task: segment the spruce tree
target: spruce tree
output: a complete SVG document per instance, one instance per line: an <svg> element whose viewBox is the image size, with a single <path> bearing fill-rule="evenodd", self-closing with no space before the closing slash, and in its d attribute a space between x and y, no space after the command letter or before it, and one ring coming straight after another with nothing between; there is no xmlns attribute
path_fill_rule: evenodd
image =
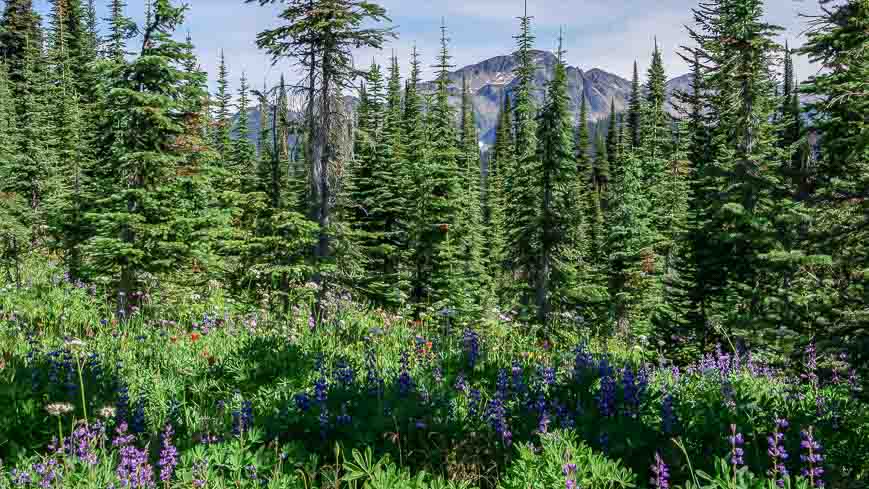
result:
<svg viewBox="0 0 869 489"><path fill-rule="evenodd" d="M630 135L630 144L633 149L639 147L641 139L641 116L643 99L640 90L640 84L637 65L637 61L634 61L631 93L629 102L628 115L628 131Z"/></svg>
<svg viewBox="0 0 869 489"><path fill-rule="evenodd" d="M606 151L609 167L610 179L617 181L621 175L621 168L619 167L620 155L618 150L619 146L619 114L616 112L614 98L612 98L608 122L608 126L606 136Z"/></svg>
<svg viewBox="0 0 869 489"><path fill-rule="evenodd" d="M539 228L538 224L539 208L537 198L540 187L537 180L540 176L537 149L537 111L532 94L534 77L536 69L532 55L534 38L531 32L531 17L527 15L527 10L520 20L520 33L516 36L517 46L517 64L515 71L518 82L513 94L514 138L515 161L512 166L504 172L504 180L506 204L505 211L512 220L507 230L507 255L510 260L518 295L527 311L537 279L535 273L539 258L534 247L539 240Z"/></svg>
<svg viewBox="0 0 869 489"><path fill-rule="evenodd" d="M512 121L510 102L509 97L505 95L502 105L496 132L496 139L488 160L488 171L486 179L486 202L485 206L487 259L488 274L492 281L492 292L497 295L499 300L503 299L501 292L506 288L506 284L501 283L506 279L505 274L507 262L505 242L507 222L505 211L507 204L505 200L505 175L513 165L515 152L513 148Z"/></svg>
<svg viewBox="0 0 869 489"><path fill-rule="evenodd" d="M239 114L236 126L237 132L232 142L233 160L233 165L240 176L240 191L244 193L255 191L256 187L256 148L251 140L250 129L250 89L245 72L241 76L238 94L238 108Z"/></svg>
<svg viewBox="0 0 869 489"><path fill-rule="evenodd" d="M814 129L819 133L819 153L814 194L811 199L816 220L813 234L819 238L812 248L831 257L832 261L827 277L818 277L826 283L835 284L814 302L824 301L831 305L827 322L810 333L818 334L820 342L834 349L847 348L852 354L852 361L863 366L869 362L869 337L865 332L865 299L865 292L852 295L850 291L867 291L867 248L869 173L869 99L866 95L865 85L869 75L869 53L866 49L866 27L869 23L869 6L864 0L850 0L840 3L825 2L824 12L814 23L808 34L808 41L799 51L824 68L800 87L800 92L817 97L807 109L818 114L813 120ZM821 267L813 267L812 272L819 272Z"/></svg>
<svg viewBox="0 0 869 489"><path fill-rule="evenodd" d="M763 6L761 0L717 0L700 6L695 12L697 27L689 29L689 33L699 46L695 51L705 67L703 81L707 125L711 133L709 158L714 164L705 166L700 176L704 192L718 197L704 201L702 232L708 236L705 253L710 258L704 268L724 270L723 289L711 298L717 309L717 322L730 333L747 335L756 339L763 335L783 336L793 325L782 322L783 312L791 308L793 297L789 297L787 284L803 254L790 243L788 235L776 233L776 227L787 226L786 221L795 217L792 213L786 213L788 196L778 192L781 160L776 146L773 116L778 107L772 78L774 54L780 49L773 38L780 29L763 21ZM707 287L708 293L715 293L715 288Z"/></svg>
<svg viewBox="0 0 869 489"><path fill-rule="evenodd" d="M18 176L16 156L18 143L17 116L14 103L12 86L5 63L0 62L0 268L8 283L14 283L19 289L22 284L22 261L25 254L29 249L33 233L33 213L25 198L14 185Z"/></svg>
<svg viewBox="0 0 869 489"><path fill-rule="evenodd" d="M406 297L407 281L407 273L403 268L401 254L407 243L408 220L410 212L408 207L411 179L404 162L404 146L405 140L403 119L402 88L399 61L393 54L390 65L385 104L385 113L381 138L383 164L377 175L383 190L378 200L383 212L383 257L382 272L387 286L383 296L392 308L399 306Z"/></svg>
<svg viewBox="0 0 869 489"><path fill-rule="evenodd" d="M429 135L431 153L427 166L427 188L430 193L427 238L424 243L431 261L430 271L431 283L430 303L436 310L455 309L460 303L463 291L462 268L458 260L462 240L457 223L460 188L459 169L460 154L455 111L449 102L449 89L452 83L448 74L452 67L445 24L441 29L441 48L436 66L437 72L435 99L429 113L430 118Z"/></svg>
<svg viewBox="0 0 869 489"><path fill-rule="evenodd" d="M667 79L660 51L656 41L647 77L647 82L645 87L646 97L645 102L650 120L647 126L653 133L648 141L650 145L648 149L649 156L657 158L668 158L670 150L672 119L666 108L667 98L666 87Z"/></svg>
<svg viewBox="0 0 869 489"><path fill-rule="evenodd" d="M607 220L607 248L609 256L609 286L613 312L616 323L616 332L629 338L650 333L648 322L650 310L648 302L651 283L649 275L653 249L654 237L649 219L650 211L643 189L644 183L640 162L634 152L628 152L622 160L623 170L614 185L613 192L618 198L612 200Z"/></svg>
<svg viewBox="0 0 869 489"><path fill-rule="evenodd" d="M463 267L463 292L460 306L463 318L470 321L480 320L483 313L483 307L488 300L487 294L490 284L487 267L485 263L483 208L481 193L482 178L479 140L472 102L472 94L467 80L463 79L460 140L458 212L456 219L457 234L461 242L459 254Z"/></svg>
<svg viewBox="0 0 869 489"><path fill-rule="evenodd" d="M537 222L540 236L536 282L537 320L544 324L548 322L553 309L553 302L560 294L563 298L575 284L570 281L575 275L575 261L563 259L564 255L579 244L570 238L576 239L577 218L579 217L576 184L577 178L573 123L569 108L569 99L567 91L567 75L562 47L559 39L558 58L553 79L549 85L546 98L547 102L541 112L538 130L538 154L540 173L540 199L538 203L540 215Z"/></svg>
<svg viewBox="0 0 869 489"><path fill-rule="evenodd" d="M7 66L8 77L12 85L12 90L16 101L23 101L27 88L24 82L24 78L30 50L37 46L41 47L43 40L40 17L34 10L32 0L7 0L5 4L3 15L0 19L0 57Z"/></svg>
<svg viewBox="0 0 869 489"><path fill-rule="evenodd" d="M598 194L602 197L606 194L611 178L609 159L606 142L602 133L598 132L595 137L595 154L593 170L593 176Z"/></svg>
<svg viewBox="0 0 869 489"><path fill-rule="evenodd" d="M224 51L221 50L218 68L217 87L217 93L215 97L215 116L214 145L225 165L229 162L231 146L231 140L230 136L232 127L232 95L230 91L228 79L229 73L226 65Z"/></svg>
<svg viewBox="0 0 869 489"><path fill-rule="evenodd" d="M104 101L100 145L101 165L108 169L97 184L96 209L88 216L95 224L96 235L88 242L86 251L93 259L94 273L118 291L119 310L128 315L133 304L131 293L140 289L145 274L160 274L187 269L197 245L190 215L186 212L184 199L176 185L179 167L183 165L186 157L179 137L183 135L186 115L180 95L185 81L181 65L185 61L186 51L183 44L172 39L173 30L183 21L184 8L174 7L169 0L155 0L152 21L144 27L142 46L138 57L130 61L112 60L101 77L102 89L107 94Z"/></svg>
<svg viewBox="0 0 869 489"><path fill-rule="evenodd" d="M135 36L138 32L138 28L134 22L124 14L127 5L124 0L111 0L109 6L109 17L104 20L108 23L109 32L107 36L103 41L103 46L104 56L109 59L119 62L128 54L126 45L127 41Z"/></svg>

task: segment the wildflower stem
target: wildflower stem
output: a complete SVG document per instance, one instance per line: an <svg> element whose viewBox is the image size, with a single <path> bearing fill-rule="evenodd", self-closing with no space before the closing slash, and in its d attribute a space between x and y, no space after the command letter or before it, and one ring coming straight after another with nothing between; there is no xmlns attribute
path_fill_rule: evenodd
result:
<svg viewBox="0 0 869 489"><path fill-rule="evenodd" d="M78 373L80 392L82 405L83 417L86 426L88 426L88 422L86 404L86 400L84 386L82 371L82 367L81 356L77 354L76 359L78 367Z"/></svg>

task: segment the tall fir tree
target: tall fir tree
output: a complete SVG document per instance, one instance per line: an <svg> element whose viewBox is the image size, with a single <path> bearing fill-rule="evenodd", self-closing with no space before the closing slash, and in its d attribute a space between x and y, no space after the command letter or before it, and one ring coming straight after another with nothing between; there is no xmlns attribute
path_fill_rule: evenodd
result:
<svg viewBox="0 0 869 489"><path fill-rule="evenodd" d="M33 223L34 215L26 198L17 187L18 167L17 157L18 147L18 124L12 84L8 76L6 63L0 62L0 268L8 283L13 284L19 289L22 285L22 267L24 255L30 250L34 228Z"/></svg>
<svg viewBox="0 0 869 489"><path fill-rule="evenodd" d="M640 84L637 63L638 62L634 61L631 93L629 102L628 115L628 130L630 137L630 144L633 149L639 147L641 140L641 117L643 100L640 88Z"/></svg>
<svg viewBox="0 0 869 489"><path fill-rule="evenodd" d="M456 233L460 240L461 247L459 253L463 268L462 286L464 289L459 307L465 320L473 322L482 318L484 307L489 300L488 293L490 286L489 270L485 263L483 204L481 193L482 182L479 137L475 117L471 91L468 80L463 78L460 123L460 139L458 213L456 219Z"/></svg>
<svg viewBox="0 0 869 489"><path fill-rule="evenodd" d="M656 39L651 61L648 71L645 89L646 95L645 102L650 120L647 126L653 133L647 141L650 145L647 152L651 157L664 159L669 158L671 136L672 118L667 110L667 79L661 53Z"/></svg>
<svg viewBox="0 0 869 489"><path fill-rule="evenodd" d="M702 232L708 236L705 268L724 270L722 290L706 287L716 308L714 321L719 324L722 333L741 334L748 338L761 339L765 336L780 338L788 336L795 324L784 320L795 299L790 295L788 283L803 259L802 251L794 248L787 235L776 231L795 215L788 210L787 196L779 192L781 156L775 145L776 129L772 119L777 109L773 62L779 47L773 38L781 29L763 21L763 3L759 0L715 0L695 9L696 26L688 31L698 45L695 51L704 67L703 95L710 135L710 164L705 165L700 176L704 191L718 196L704 201Z"/></svg>
<svg viewBox="0 0 869 489"><path fill-rule="evenodd" d="M507 254L514 277L516 291L524 307L523 315L529 312L536 280L535 273L538 260L534 247L539 238L537 221L539 209L536 198L540 189L536 180L540 174L537 150L537 111L532 94L534 77L536 69L532 52L534 40L531 30L531 18L527 13L527 3L525 13L520 19L520 33L516 36L517 46L515 75L518 81L513 93L514 139L515 159L512 166L504 171L505 196L507 204L504 211L512 218L512 223L507 229Z"/></svg>
<svg viewBox="0 0 869 489"><path fill-rule="evenodd" d="M217 92L215 96L215 113L214 146L226 166L229 162L231 147L232 111L232 94L229 87L229 72L226 65L224 51L221 49L218 67L217 82Z"/></svg>
<svg viewBox="0 0 869 489"><path fill-rule="evenodd" d="M566 68L560 39L554 76L547 90L547 104L542 108L538 130L538 156L540 172L539 215L536 224L539 228L540 239L536 272L536 291L537 320L543 324L547 324L553 311L553 304L560 297L564 298L575 285L575 261L564 257L570 250L576 247L579 211L578 207L577 174L574 138L574 128L569 106Z"/></svg>
<svg viewBox="0 0 869 489"><path fill-rule="evenodd" d="M485 185L485 214L487 258L488 274L492 282L492 288L491 292L500 302L503 298L501 292L505 287L502 282L506 279L505 273L507 269L506 244L506 234L507 222L505 210L507 205L505 190L505 174L513 165L515 152L513 146L511 106L509 97L505 94L501 108L494 145L490 151L488 161L488 169Z"/></svg>
<svg viewBox="0 0 869 489"><path fill-rule="evenodd" d="M458 135L456 129L456 113L449 100L449 90L452 82L449 76L452 67L446 34L446 25L441 26L441 49L435 67L437 71L435 99L429 113L431 123L429 127L430 153L426 172L430 197L428 218L426 223L427 237L424 243L430 260L430 304L437 310L454 309L461 303L462 285L462 267L458 260L462 237L457 222L460 189L459 168L460 152Z"/></svg>
<svg viewBox="0 0 869 489"><path fill-rule="evenodd" d="M95 224L95 235L87 244L86 251L92 258L95 275L118 291L119 311L126 315L135 304L132 294L142 286L145 274L161 274L189 270L197 245L193 220L187 212L185 199L176 183L186 158L179 136L183 135L186 115L180 95L185 81L182 65L187 52L183 44L172 39L172 33L183 20L184 7L174 7L169 0L155 0L152 21L144 26L142 46L139 56L129 62L113 60L101 77L102 89L108 94L103 102L102 135L99 142L102 167L108 168L100 182L94 182L99 188L94 211L88 216Z"/></svg>
<svg viewBox="0 0 869 489"><path fill-rule="evenodd" d="M819 343L836 350L845 348L850 351L852 361L865 368L869 363L869 336L865 331L865 292L856 292L867 290L867 237L869 206L869 124L869 99L866 95L865 85L869 75L869 52L866 48L866 29L869 24L869 4L863 0L849 0L841 3L825 2L824 12L815 20L800 53L822 66L821 70L800 87L800 92L818 98L807 107L818 114L813 121L813 130L819 133L819 154L812 198L816 222L813 233L821 238L812 247L819 253L829 254L833 261L821 283L836 284L817 299L830 303L829 319L819 328L807 332L818 335ZM821 267L812 267L813 272L820 272Z"/></svg>
<svg viewBox="0 0 869 489"><path fill-rule="evenodd" d="M609 168L610 178L616 182L621 176L621 169L619 165L621 155L619 153L619 115L616 111L614 98L611 98L610 110L606 135L606 151Z"/></svg>
<svg viewBox="0 0 869 489"><path fill-rule="evenodd" d="M138 27L125 13L127 5L124 0L110 0L109 7L109 17L104 19L108 25L109 31L107 36L103 41L103 53L104 57L118 62L122 61L127 54L127 41L135 36L138 31Z"/></svg>
<svg viewBox="0 0 869 489"><path fill-rule="evenodd" d="M31 49L37 46L41 48L43 41L41 19L34 9L32 0L7 0L0 22L0 57L7 66L8 76L12 86L14 100L19 102L16 106L23 102L27 87L24 80Z"/></svg>
<svg viewBox="0 0 869 489"><path fill-rule="evenodd" d="M246 193L256 190L256 148L251 140L250 127L250 110L251 106L250 91L246 74L242 72L238 93L238 108L237 133L232 142L233 160L233 165L240 175L240 191Z"/></svg>

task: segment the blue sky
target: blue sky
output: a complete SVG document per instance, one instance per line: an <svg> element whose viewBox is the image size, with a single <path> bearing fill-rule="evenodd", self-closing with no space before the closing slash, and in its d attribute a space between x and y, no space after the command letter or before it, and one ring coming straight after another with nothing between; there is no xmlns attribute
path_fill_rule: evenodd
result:
<svg viewBox="0 0 869 489"><path fill-rule="evenodd" d="M637 59L642 73L646 70L655 35L660 43L669 77L684 74L689 70L676 54L679 46L689 41L683 25L692 23L691 9L698 0L529 0L529 14L534 16L533 27L539 49L555 50L560 27L564 29L568 64L585 69L597 67L629 79L633 61ZM516 18L523 12L523 0L379 0L390 15L400 37L388 45L385 52L359 51L356 57L357 65L368 66L373 58L384 63L394 48L406 72L411 46L416 43L425 66L432 65L438 48L441 17L446 18L454 64L463 66L513 51L518 22ZM185 0L190 7L183 31L190 30L202 67L214 75L220 50L224 49L235 87L242 69L255 86L275 81L282 71L290 79L295 78L293 69L286 61L272 67L269 59L257 49L254 42L256 33L274 25L280 5L261 7L256 4L244 4L242 0ZM802 44L805 19L798 18L799 13L812 14L818 11L817 0L766 0L766 20L787 28L782 37L797 45ZM138 21L142 21L145 0L128 0L128 14ZM798 77L805 78L815 69L804 59L797 59L796 66ZM97 0L99 17L105 17L107 0ZM36 7L44 13L48 10L48 0L35 0ZM427 67L427 78L433 71Z"/></svg>

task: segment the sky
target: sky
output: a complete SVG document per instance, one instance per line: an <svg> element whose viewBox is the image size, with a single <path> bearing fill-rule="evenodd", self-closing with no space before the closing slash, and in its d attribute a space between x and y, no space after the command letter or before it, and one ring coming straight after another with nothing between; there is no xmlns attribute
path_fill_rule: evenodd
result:
<svg viewBox="0 0 869 489"><path fill-rule="evenodd" d="M533 16L532 26L537 49L556 50L559 30L564 31L567 64L584 69L599 68L629 79L636 59L642 75L647 69L655 37L660 45L668 76L673 77L688 73L688 67L678 56L679 47L690 43L684 25L692 23L691 8L697 5L697 0L528 0L528 14ZM439 48L440 26L443 18L447 26L453 65L462 67L514 51L519 16L523 13L523 0L378 0L390 16L398 38L389 42L383 51L359 50L354 57L357 66L368 67L373 59L385 66L394 49L406 76L412 45L416 45L421 54L427 80L432 78L434 60ZM231 86L236 87L243 70L254 87L275 83L282 72L290 80L298 78L298 72L288 61L282 61L273 67L268 56L255 46L257 32L276 26L280 3L262 7L256 3L246 4L241 0L185 0L189 7L187 20L178 35L182 38L189 30L203 69L209 72L212 89L220 52L224 51L231 76ZM786 28L779 41L798 46L804 42L805 19L798 14L816 14L819 10L817 0L766 0L766 20ZM144 0L128 0L127 14L140 23L144 17ZM818 70L805 59L797 58L794 65L799 78L804 79ZM48 11L49 0L35 0L34 4L43 14ZM107 0L97 0L98 15L105 18Z"/></svg>

